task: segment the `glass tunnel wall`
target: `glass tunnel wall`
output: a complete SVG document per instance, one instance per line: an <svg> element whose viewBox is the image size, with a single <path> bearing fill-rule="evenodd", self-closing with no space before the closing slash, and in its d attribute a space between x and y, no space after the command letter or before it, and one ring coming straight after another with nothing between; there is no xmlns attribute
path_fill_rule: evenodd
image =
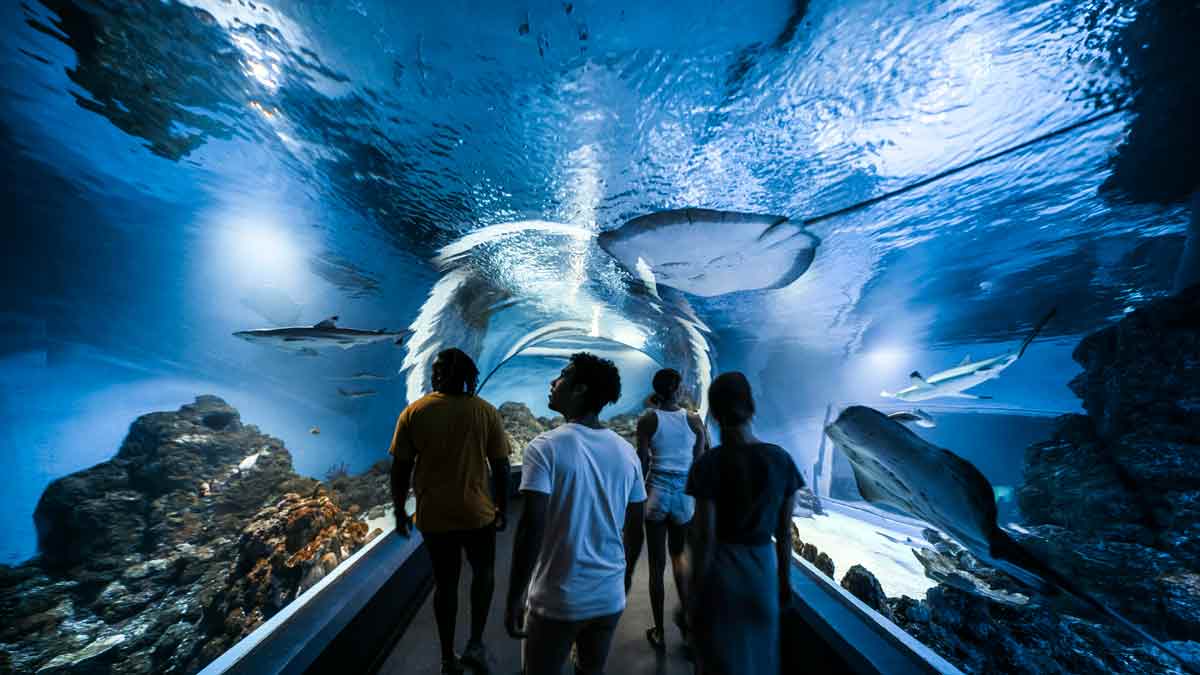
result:
<svg viewBox="0 0 1200 675"><path fill-rule="evenodd" d="M808 483L795 519L798 552L881 615L967 672L1175 672L1200 649L1199 436L1200 188L1194 2L755 0L744 3L389 3L32 0L0 7L0 192L6 261L0 267L0 505L0 672L196 672L392 529L386 452L398 411L428 389L429 365L439 349L458 345L479 362L483 397L501 409L517 463L526 441L559 422L545 404L548 385L572 351L595 350L621 367L623 396L602 417L628 438L660 366L682 371L691 405L706 412L706 386L718 372L744 371L757 394L756 433L788 450Z"/></svg>

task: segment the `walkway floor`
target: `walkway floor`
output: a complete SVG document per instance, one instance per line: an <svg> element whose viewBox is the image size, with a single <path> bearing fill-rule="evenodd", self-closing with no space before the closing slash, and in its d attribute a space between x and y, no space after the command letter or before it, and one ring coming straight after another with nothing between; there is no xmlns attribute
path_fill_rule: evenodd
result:
<svg viewBox="0 0 1200 675"><path fill-rule="evenodd" d="M634 585L626 610L621 619L608 661L607 672L616 675L692 675L692 664L683 657L679 632L670 620L671 613L678 601L669 567L666 576L667 649L664 653L654 650L645 639L645 631L652 623L647 587L647 564L644 551L637 567ZM497 587L485 634L486 643L495 661L490 671L491 675L515 675L520 673L520 642L508 637L503 628L503 603L509 580L513 535L519 515L519 499L513 505L513 514L508 528L498 538L496 567ZM433 616L431 596L417 615L406 633L379 672L384 675L437 675L440 671L439 644ZM469 629L469 574L464 563L463 582L460 586L459 615L456 644L460 652L465 643ZM572 671L568 665L564 673Z"/></svg>

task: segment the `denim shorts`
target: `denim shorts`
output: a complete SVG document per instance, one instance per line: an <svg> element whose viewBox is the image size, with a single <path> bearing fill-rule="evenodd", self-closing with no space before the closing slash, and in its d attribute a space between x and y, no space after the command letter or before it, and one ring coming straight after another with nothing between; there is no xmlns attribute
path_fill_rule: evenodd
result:
<svg viewBox="0 0 1200 675"><path fill-rule="evenodd" d="M680 472L659 472L652 469L646 478L647 498L645 510L645 520L655 522L669 520L680 525L687 524L694 516L695 500L684 492L688 474Z"/></svg>

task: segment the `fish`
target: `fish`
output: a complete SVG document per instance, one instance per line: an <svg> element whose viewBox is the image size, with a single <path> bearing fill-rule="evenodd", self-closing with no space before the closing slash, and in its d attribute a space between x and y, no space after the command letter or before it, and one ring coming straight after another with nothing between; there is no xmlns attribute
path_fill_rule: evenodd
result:
<svg viewBox="0 0 1200 675"><path fill-rule="evenodd" d="M935 421L931 415L920 409L914 409L910 411L900 411L889 414L888 418L904 423L913 423L923 428L934 428L937 426Z"/></svg>
<svg viewBox="0 0 1200 675"><path fill-rule="evenodd" d="M313 435L320 435L321 432L319 428L320 427L314 426L309 429L309 433Z"/></svg>
<svg viewBox="0 0 1200 675"><path fill-rule="evenodd" d="M360 371L348 376L336 377L330 379L341 381L390 381L394 376L382 375L368 371Z"/></svg>
<svg viewBox="0 0 1200 675"><path fill-rule="evenodd" d="M357 398L373 396L377 393L376 390L371 389L353 390L349 390L339 387L337 392L341 395L348 398Z"/></svg>
<svg viewBox="0 0 1200 675"><path fill-rule="evenodd" d="M597 236L597 244L636 277L643 279L647 287L668 286L692 295L711 297L739 291L783 288L802 276L813 262L820 240L800 223L785 216L741 213L694 208L684 208L642 215Z"/></svg>
<svg viewBox="0 0 1200 675"><path fill-rule="evenodd" d="M998 526L995 495L991 484L975 466L955 453L927 442L899 422L874 409L864 406L851 406L842 411L834 422L825 427L825 432L849 460L861 495L870 503L887 506L924 521L956 540L975 556L1043 595L1052 596L1065 592L1179 660L1189 672L1195 673L1180 656L1140 627L1123 617L1033 554Z"/></svg>
<svg viewBox="0 0 1200 675"><path fill-rule="evenodd" d="M972 361L968 354L957 366L937 373L927 378L923 377L919 371L914 371L910 374L911 386L894 393L885 390L880 393L881 397L890 398L913 402L945 397L951 397L973 399L990 399L990 396L982 396L966 393L966 390L997 377L1007 368L1018 360L1047 323L1057 312L1054 308L1039 321L1017 349L980 361Z"/></svg>
<svg viewBox="0 0 1200 675"><path fill-rule="evenodd" d="M337 327L338 316L333 316L311 326L297 326L277 328L247 330L234 332L234 336L256 344L271 346L287 351L293 351L302 355L315 356L318 349L335 347L345 349L386 341L392 341L399 346L412 331L407 329L394 332L384 330L372 331Z"/></svg>

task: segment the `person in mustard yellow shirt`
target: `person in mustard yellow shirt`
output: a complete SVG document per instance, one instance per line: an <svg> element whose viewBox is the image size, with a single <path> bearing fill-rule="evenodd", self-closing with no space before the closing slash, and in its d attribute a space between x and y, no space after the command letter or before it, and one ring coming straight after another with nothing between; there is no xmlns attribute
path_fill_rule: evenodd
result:
<svg viewBox="0 0 1200 675"><path fill-rule="evenodd" d="M496 533L506 527L510 447L497 409L475 394L479 371L469 356L458 348L440 351L432 366L432 392L407 406L399 416L389 452L393 457L391 483L399 534L409 535L409 517L405 504L411 480L416 499L415 525L421 532L432 560L435 581L434 610L441 645L442 673L462 673L464 663L487 671L489 658L482 637L493 594ZM472 570L470 638L460 660L454 651L458 590L463 552Z"/></svg>

